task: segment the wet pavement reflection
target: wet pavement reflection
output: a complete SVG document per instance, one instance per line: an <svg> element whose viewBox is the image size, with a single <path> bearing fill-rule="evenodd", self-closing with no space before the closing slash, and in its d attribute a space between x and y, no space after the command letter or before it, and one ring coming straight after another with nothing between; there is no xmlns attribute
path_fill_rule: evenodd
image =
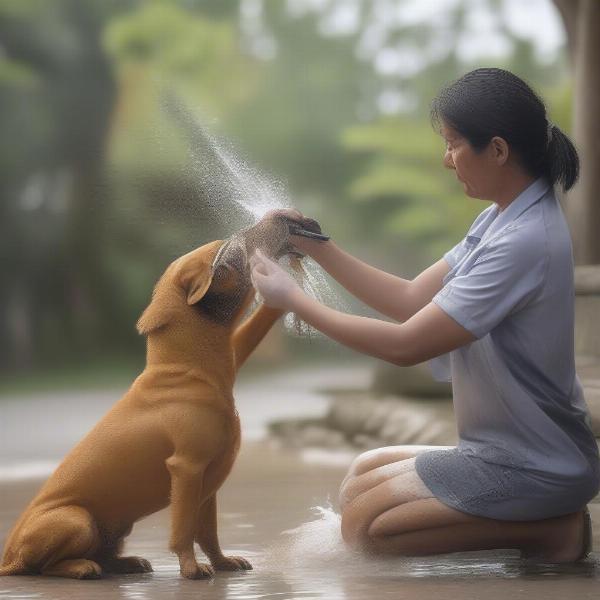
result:
<svg viewBox="0 0 600 600"><path fill-rule="evenodd" d="M220 494L220 537L226 553L243 555L253 563L254 570L246 573L218 573L213 580L191 581L181 579L176 557L168 552L168 511L162 511L137 523L125 547L125 553L143 556L152 562L154 573L140 575L108 576L98 581L78 581L36 577L5 577L0 579L0 598L38 598L62 600L66 598L113 599L191 598L241 600L277 598L295 600L314 598L325 599L417 598L442 597L505 599L509 594L550 598L597 598L600 581L600 564L596 553L586 562L564 566L522 563L515 552L473 552L414 559L404 558L369 560L346 551L341 541L335 507L328 507L345 472L341 467L319 466L303 462L300 454L259 442L251 442L245 446L234 472ZM10 484L4 488L1 514L2 540L17 514L41 482L37 480Z"/></svg>

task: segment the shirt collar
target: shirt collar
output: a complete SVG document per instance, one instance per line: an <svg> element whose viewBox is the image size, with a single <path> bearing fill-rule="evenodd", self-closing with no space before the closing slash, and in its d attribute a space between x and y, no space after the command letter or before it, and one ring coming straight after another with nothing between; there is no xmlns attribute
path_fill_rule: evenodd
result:
<svg viewBox="0 0 600 600"><path fill-rule="evenodd" d="M488 239L493 235L503 229L515 220L532 205L545 195L550 187L548 180L542 177L539 177L516 197L503 211L499 212L498 206L494 205L490 211L490 218L493 219L483 234L482 239Z"/></svg>
<svg viewBox="0 0 600 600"><path fill-rule="evenodd" d="M497 213L496 207L492 205L485 209L482 215L470 229L467 235L467 241L473 244L477 245L495 218Z"/></svg>

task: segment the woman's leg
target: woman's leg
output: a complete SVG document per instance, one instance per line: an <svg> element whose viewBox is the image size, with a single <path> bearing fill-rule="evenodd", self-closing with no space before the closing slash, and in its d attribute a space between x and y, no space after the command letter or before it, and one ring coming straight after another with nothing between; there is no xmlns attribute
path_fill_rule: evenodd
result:
<svg viewBox="0 0 600 600"><path fill-rule="evenodd" d="M369 528L369 547L365 548L379 554L390 554L414 556L476 550L499 549L517 549L526 555L548 562L573 562L580 556L583 543L583 512L579 512L555 518L536 521L503 521L467 515L444 505L434 498L430 498L401 505L381 515L372 522Z"/></svg>
<svg viewBox="0 0 600 600"><path fill-rule="evenodd" d="M551 562L569 562L575 560L581 552L583 540L583 513L579 512L556 518L537 521L503 521L474 516L448 507L436 499L418 476L414 468L414 457L402 459L394 463L386 462L393 454L392 449L385 449L376 460L374 452L356 462L342 489L342 536L352 546L375 554L426 555L460 551L503 548L513 548ZM410 445L396 455L410 452ZM379 465L364 472L361 467Z"/></svg>
<svg viewBox="0 0 600 600"><path fill-rule="evenodd" d="M415 458L419 453L435 450L451 449L455 446L398 445L379 448L362 453L352 463L347 474L340 487L339 503L342 510L347 503L360 493L369 489L378 483L389 478L394 471L379 468L395 464L410 458ZM424 498L433 495L426 489Z"/></svg>

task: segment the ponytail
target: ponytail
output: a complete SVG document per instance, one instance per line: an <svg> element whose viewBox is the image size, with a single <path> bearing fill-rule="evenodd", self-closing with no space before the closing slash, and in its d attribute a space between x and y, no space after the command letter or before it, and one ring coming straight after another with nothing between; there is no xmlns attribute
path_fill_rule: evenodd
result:
<svg viewBox="0 0 600 600"><path fill-rule="evenodd" d="M577 181L579 174L579 157L576 149L571 141L562 131L559 127L550 123L548 126L548 135L549 139L544 162L544 174L554 186L559 182L564 191L570 190Z"/></svg>

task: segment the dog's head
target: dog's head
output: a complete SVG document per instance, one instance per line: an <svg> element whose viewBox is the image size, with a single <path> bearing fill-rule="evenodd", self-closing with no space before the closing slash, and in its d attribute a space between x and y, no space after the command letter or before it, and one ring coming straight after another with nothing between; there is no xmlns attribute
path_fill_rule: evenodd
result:
<svg viewBox="0 0 600 600"><path fill-rule="evenodd" d="M151 302L138 321L137 328L140 333L146 335L161 330L171 323L188 324L201 320L214 325L231 327L242 317L254 298L254 289L251 284L249 258L256 249L261 249L266 256L276 259L291 251L288 228L285 220L279 217L264 219L256 225L233 236L227 241L218 240L207 244L175 260L167 269L155 287ZM299 268L299 259L295 257L294 268Z"/></svg>
<svg viewBox="0 0 600 600"><path fill-rule="evenodd" d="M219 251L228 243L218 239L190 252L171 263L155 286L150 304L145 310L138 321L137 328L140 334L150 334L161 330L173 323L184 324L204 318L210 319L211 308L226 304L231 309L234 299L238 305L249 290L243 284L244 274L227 264L216 265L215 260L219 255Z"/></svg>

